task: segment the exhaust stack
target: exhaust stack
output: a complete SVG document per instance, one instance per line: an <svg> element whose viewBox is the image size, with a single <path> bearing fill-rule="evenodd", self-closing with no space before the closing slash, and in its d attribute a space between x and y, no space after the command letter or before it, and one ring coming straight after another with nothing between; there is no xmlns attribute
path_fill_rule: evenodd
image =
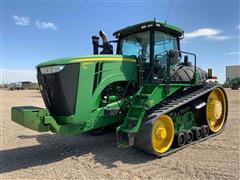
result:
<svg viewBox="0 0 240 180"><path fill-rule="evenodd" d="M110 43L108 41L108 39L106 33L102 31L99 31L99 34L103 41L103 45L106 44Z"/></svg>

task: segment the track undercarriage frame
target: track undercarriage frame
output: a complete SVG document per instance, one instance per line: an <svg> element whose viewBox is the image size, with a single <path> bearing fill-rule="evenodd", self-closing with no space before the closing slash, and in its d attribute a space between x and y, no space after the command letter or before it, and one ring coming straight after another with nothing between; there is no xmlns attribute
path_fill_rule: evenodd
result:
<svg viewBox="0 0 240 180"><path fill-rule="evenodd" d="M225 92L222 87L215 83L207 83L203 85L194 86L186 88L179 88L168 97L161 101L157 104L150 108L147 102L149 101L141 102L141 100L139 105L133 104L133 108L137 108L139 111L135 111L135 115L138 114L139 116L138 118L133 116L131 117L129 114L133 114L130 110L125 121L122 126L118 127L117 132L117 141L119 147L123 147L134 146L147 152L156 155L160 157L166 156L179 150L201 141L205 140L209 138L217 135L221 133L226 122L228 105L226 100L224 120L223 124L219 131L213 132L209 129L206 115L206 111L208 98L212 91L218 89L222 91L225 98L226 98ZM153 128L152 127L157 120L162 116L167 116L171 118L173 122L174 130L174 139L171 144L168 150L162 153L157 152L153 147L153 140L151 136ZM181 138L182 134L186 136L185 138L184 142L178 142L178 138ZM163 131L160 136L166 136ZM188 136L193 136L188 140L186 139ZM124 127L126 129L120 129ZM127 118L130 116L131 118Z"/></svg>

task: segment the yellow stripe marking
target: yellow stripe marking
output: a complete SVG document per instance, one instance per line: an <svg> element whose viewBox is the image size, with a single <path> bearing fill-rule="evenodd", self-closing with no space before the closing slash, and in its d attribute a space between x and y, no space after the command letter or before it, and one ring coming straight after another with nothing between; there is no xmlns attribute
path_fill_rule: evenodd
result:
<svg viewBox="0 0 240 180"><path fill-rule="evenodd" d="M136 61L135 59L127 58L116 58L112 57L110 58L87 58L72 60L71 62L73 63L80 62L84 62L99 61L125 61L132 62L136 62Z"/></svg>

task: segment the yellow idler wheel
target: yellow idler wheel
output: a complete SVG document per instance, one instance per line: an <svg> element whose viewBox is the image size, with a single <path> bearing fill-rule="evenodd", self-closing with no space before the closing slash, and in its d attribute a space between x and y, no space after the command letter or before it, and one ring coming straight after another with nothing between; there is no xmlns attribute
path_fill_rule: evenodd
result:
<svg viewBox="0 0 240 180"><path fill-rule="evenodd" d="M219 132L222 128L226 120L227 114L227 101L226 96L224 92L225 91L221 89L223 88L216 88L209 94L207 102L206 113L206 117L209 128L213 133L215 133Z"/></svg>
<svg viewBox="0 0 240 180"><path fill-rule="evenodd" d="M169 116L165 115L162 115L154 122L152 130L152 144L154 151L156 151L158 153L165 153L171 146L173 141L174 135L174 125L172 120Z"/></svg>
<svg viewBox="0 0 240 180"><path fill-rule="evenodd" d="M143 121L139 131L136 135L134 142L135 147L144 151L148 153L160 156L164 153L168 151L171 146L173 142L174 134L174 125L172 120L170 116L165 115L157 116L153 113L145 117Z"/></svg>

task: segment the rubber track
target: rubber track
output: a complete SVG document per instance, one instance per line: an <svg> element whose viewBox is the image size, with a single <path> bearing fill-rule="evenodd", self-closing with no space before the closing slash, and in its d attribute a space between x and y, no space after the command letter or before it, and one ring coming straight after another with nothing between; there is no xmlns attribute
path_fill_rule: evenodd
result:
<svg viewBox="0 0 240 180"><path fill-rule="evenodd" d="M208 136L199 140L196 140L189 144L187 144L182 147L175 148L171 148L165 153L160 154L155 152L152 147L151 140L151 133L152 127L157 118L161 115L167 114L168 113L184 105L205 95L210 92L214 89L219 87L220 88L222 87L221 86L217 84L210 83L200 87L194 87L182 92L179 95L178 93L170 97L163 101L152 110L149 111L145 118L139 131L136 136L134 146L138 147L137 148L147 152L151 154L157 155L158 157L162 157L167 156L178 151L191 145L205 140L211 137L215 136L219 134L223 131L224 127L217 133L211 134ZM224 93L226 92L223 89ZM226 117L227 119L227 115L226 113Z"/></svg>

